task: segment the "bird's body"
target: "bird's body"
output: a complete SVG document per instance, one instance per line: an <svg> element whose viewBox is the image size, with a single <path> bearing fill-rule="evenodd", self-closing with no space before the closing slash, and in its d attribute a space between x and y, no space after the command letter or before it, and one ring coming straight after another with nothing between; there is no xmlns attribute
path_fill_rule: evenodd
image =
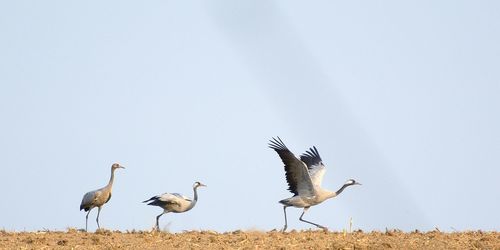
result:
<svg viewBox="0 0 500 250"><path fill-rule="evenodd" d="M156 224L155 228L159 231L159 219L163 214L171 212L175 213L179 213L186 212L192 209L196 204L198 199L197 188L205 185L199 182L195 182L193 186L194 198L192 199L178 193L165 193L161 195L154 196L147 200L143 201L144 203L148 203L148 205L157 206L162 208L165 210L161 214L156 217Z"/></svg>
<svg viewBox="0 0 500 250"><path fill-rule="evenodd" d="M112 195L112 187L114 180L114 171L119 168L124 168L124 167L116 163L111 166L111 175L110 179L108 183L105 187L92 191L86 193L82 199L80 206L80 210L88 211L86 218L86 230L87 232L88 216L91 210L96 207L98 208L98 214L96 220L99 229L100 228L99 221L99 216L102 206L110 200Z"/></svg>
<svg viewBox="0 0 500 250"><path fill-rule="evenodd" d="M158 206L169 212L178 213L185 212L191 209L197 202L192 200L187 197L177 193L165 193L158 196L153 197L145 202L152 201L147 205Z"/></svg>
<svg viewBox="0 0 500 250"><path fill-rule="evenodd" d="M112 189L107 186L102 188L86 193L83 198L80 206L80 210L88 211L96 207L101 206L108 202L110 199L112 195Z"/></svg>
<svg viewBox="0 0 500 250"><path fill-rule="evenodd" d="M346 182L338 191L334 192L325 189L321 187L322 180L325 173L326 169L316 148L316 147L311 148L298 158L292 153L279 138L270 141L269 146L277 152L285 165L285 176L289 186L288 190L294 194L292 197L278 201L284 205L285 224L283 231L287 228L286 208L290 206L304 208L303 212L299 219L307 223L312 224L321 228L326 229L325 227L302 219L303 215L310 207L321 203L326 200L338 196L347 186L361 184L351 179Z"/></svg>
<svg viewBox="0 0 500 250"><path fill-rule="evenodd" d="M319 204L328 199L336 196L335 192L332 192L327 190L321 189L323 190L318 190L316 191L314 196L310 197L303 197L298 195L279 201L282 204L287 206L291 206L299 208L301 208L313 206Z"/></svg>

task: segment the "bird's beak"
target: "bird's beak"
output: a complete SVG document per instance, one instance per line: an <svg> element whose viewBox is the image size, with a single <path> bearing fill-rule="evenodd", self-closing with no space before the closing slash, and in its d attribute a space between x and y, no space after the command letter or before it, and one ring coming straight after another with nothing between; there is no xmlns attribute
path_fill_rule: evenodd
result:
<svg viewBox="0 0 500 250"><path fill-rule="evenodd" d="M203 184L200 183L200 186L207 187L207 185Z"/></svg>
<svg viewBox="0 0 500 250"><path fill-rule="evenodd" d="M361 183L357 182L356 181L355 185L363 185Z"/></svg>
<svg viewBox="0 0 500 250"><path fill-rule="evenodd" d="M118 168L120 168L124 169L126 168L120 165Z"/></svg>

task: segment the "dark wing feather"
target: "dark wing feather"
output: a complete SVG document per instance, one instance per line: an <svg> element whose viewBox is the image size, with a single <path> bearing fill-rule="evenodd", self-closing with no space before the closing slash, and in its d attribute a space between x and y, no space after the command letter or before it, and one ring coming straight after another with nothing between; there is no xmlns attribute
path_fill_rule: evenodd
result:
<svg viewBox="0 0 500 250"><path fill-rule="evenodd" d="M313 195L312 184L309 174L303 162L295 157L295 156L286 146L279 137L271 139L269 143L269 147L277 152L285 166L284 165L286 178L289 188L287 189L295 195L300 195L311 196Z"/></svg>
<svg viewBox="0 0 500 250"><path fill-rule="evenodd" d="M164 208L168 205L176 205L180 206L181 204L177 201L174 199L172 199L172 197L176 197L178 196L169 193L165 193L165 194L154 196L147 200L143 201L144 203L149 202L147 205L158 206Z"/></svg>
<svg viewBox="0 0 500 250"><path fill-rule="evenodd" d="M311 148L303 154L302 154L300 158L307 166L313 185L320 186L321 186L322 180L324 175L326 171L326 169L324 165L317 149L314 146Z"/></svg>
<svg viewBox="0 0 500 250"><path fill-rule="evenodd" d="M300 156L300 160L304 162L309 170L313 168L322 164L322 160L317 149L314 146Z"/></svg>
<svg viewBox="0 0 500 250"><path fill-rule="evenodd" d="M167 201L163 201L158 199L156 200L154 200L147 204L147 205L158 206L163 207L170 204L175 204L180 205L177 202L168 200Z"/></svg>

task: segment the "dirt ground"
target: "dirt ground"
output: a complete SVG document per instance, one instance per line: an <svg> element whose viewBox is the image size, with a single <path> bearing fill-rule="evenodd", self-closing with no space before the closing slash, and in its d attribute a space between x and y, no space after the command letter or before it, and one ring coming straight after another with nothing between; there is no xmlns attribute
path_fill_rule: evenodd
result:
<svg viewBox="0 0 500 250"><path fill-rule="evenodd" d="M266 232L252 231L239 231L220 233L209 231L189 231L181 233L148 232L140 231L124 232L103 230L92 233L87 233L69 229L67 232L12 232L0 231L0 249L391 249L500 249L500 233L475 231L468 232L444 233L438 231L405 233L397 230L382 232L373 232L365 233L360 231L351 233L314 231L294 231L283 233L275 231Z"/></svg>

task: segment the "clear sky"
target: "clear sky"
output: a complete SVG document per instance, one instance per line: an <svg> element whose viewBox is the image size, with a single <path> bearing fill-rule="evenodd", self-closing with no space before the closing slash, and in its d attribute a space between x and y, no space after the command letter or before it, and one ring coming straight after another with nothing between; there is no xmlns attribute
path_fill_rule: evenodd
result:
<svg viewBox="0 0 500 250"><path fill-rule="evenodd" d="M297 156L313 145L317 147L328 169L322 186L335 191L350 177L364 184L349 188L338 197L310 209L305 218L336 230L347 228L351 217L355 228L378 231L387 228L430 230L436 227L445 231L474 229L500 230L500 6L496 1L261 1L1 1L0 6L0 227L7 230L61 230L85 227L85 213L78 210L83 193L107 185L111 163L118 162L127 168L117 171L112 199L101 211L101 225L109 230L150 229L161 209L144 205L141 201L164 192L179 192L192 197L192 184L198 180L209 186L200 190L198 205L189 213L164 215L160 222L162 228L174 231L208 229L220 231L254 229L268 230L283 227L282 207L277 200L289 197L282 164L276 153L266 146L270 138L278 135ZM290 208L288 212L289 228L305 229L311 226L297 221L302 210ZM89 219L89 230L95 230L95 209Z"/></svg>

